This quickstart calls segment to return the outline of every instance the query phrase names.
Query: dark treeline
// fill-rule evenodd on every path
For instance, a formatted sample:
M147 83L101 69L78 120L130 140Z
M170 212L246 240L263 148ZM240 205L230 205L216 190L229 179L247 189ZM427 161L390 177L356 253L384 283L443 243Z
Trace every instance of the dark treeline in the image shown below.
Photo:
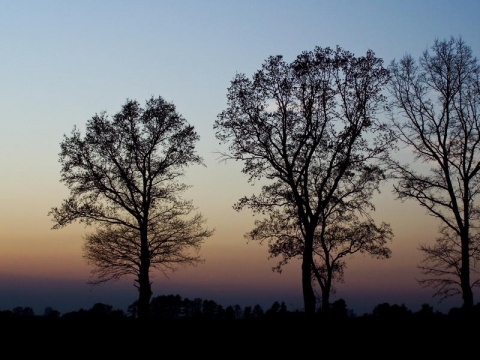
M320 346L323 354L347 355L363 355L388 357L393 353L398 356L425 355L431 357L438 355L469 353L469 346L465 347L459 344L473 343L479 337L480 304L475 305L472 310L453 308L447 313L438 312L426 303L418 312L413 312L404 305L384 303L375 306L372 312L358 316L349 311L342 299L333 302L327 319L320 311L314 317L308 316L303 311L289 310L284 302L275 301L267 310L258 305L242 307L237 305L225 307L211 300L189 299L176 295L162 295L151 299L151 315L147 319L135 316L133 304L127 312L102 303L96 303L89 310L82 309L63 314L49 307L42 315L36 315L31 307L17 307L12 310L0 311L0 324L3 328L2 343L22 354L64 356L73 352L78 355L110 358L149 355L156 350L180 356L194 356L209 355L210 357L235 355L248 357L264 355L271 357L292 355L296 357L309 354Z
M203 321L250 321L301 320L305 318L305 312L298 310L289 310L284 302L274 301L270 307L266 309L259 305L241 307L239 304L224 306L212 300L198 298L190 299L177 295L164 295L153 297L150 304L150 320L156 321L161 320L170 321L174 320ZM374 307L371 313L366 313L358 315L348 308L346 303L342 298L331 303L327 319L319 310L316 320L321 321L327 321L332 320L336 322L344 320L353 321L357 319L378 319L382 320L419 319L439 319L466 318L480 320L480 303L476 304L471 312L461 308L452 308L446 313L435 311L433 307L424 303L419 311L412 311L403 304L381 303ZM9 310L0 311L0 317L1 321L10 320L28 320L36 319L59 320L99 320L103 321L129 319L138 319L135 303L131 304L126 312L121 309L115 309L112 305L101 303L96 303L89 309L82 309L63 313L51 307L46 307L42 315L36 314L33 308L19 306Z

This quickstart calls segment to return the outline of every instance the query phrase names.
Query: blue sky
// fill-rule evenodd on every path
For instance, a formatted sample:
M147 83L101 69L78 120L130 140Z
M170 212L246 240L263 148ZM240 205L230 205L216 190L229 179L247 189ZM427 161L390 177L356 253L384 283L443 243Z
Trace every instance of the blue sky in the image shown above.
M310 1L303 0L185 1L98 1L0 0L0 271L0 309L33 305L38 313L47 305L63 311L91 306L96 301L122 306L133 302L137 294L129 280L91 289L84 284L90 274L81 254L82 236L89 230L76 225L54 232L46 212L68 195L59 181L58 145L76 124L81 129L89 118L104 110L111 114L117 112L127 99L135 99L142 103L151 96L161 96L175 104L178 110L197 130L201 138L197 148L207 167L190 168L185 181L192 185L190 196L216 232L206 243L202 251L207 263L191 269L180 269L166 279L160 275L154 278L154 295L177 293L185 297L202 297L222 302L268 306L275 300L284 300L293 307L301 306L300 268L294 263L281 274L272 273L266 248L256 244L247 244L243 236L254 221L250 213L236 213L231 207L237 199L254 191L241 173L239 164L220 164L215 153L220 148L212 127L216 117L226 106L226 91L236 72L252 75L269 55L283 55L289 62L302 52L316 47L341 47L359 56L371 49L387 63L408 53L418 58L435 40L461 36L472 49L475 56L480 56L479 1L406 0ZM393 258L386 261L356 258L347 269L345 283L339 289L338 296L345 298L348 306L361 313L382 302L403 303L415 310L425 301L437 306L429 290L420 289L415 281L419 242L435 239L436 225L416 204L395 202L387 187L378 198L379 218L392 224L395 236L392 246ZM458 298L448 305L460 304Z

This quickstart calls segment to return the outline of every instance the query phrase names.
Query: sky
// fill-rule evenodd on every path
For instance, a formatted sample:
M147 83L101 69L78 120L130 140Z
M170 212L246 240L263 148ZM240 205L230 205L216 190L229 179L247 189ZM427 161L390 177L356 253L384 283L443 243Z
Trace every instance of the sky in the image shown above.
M399 1L377 0L295 0L241 0L155 0L82 0L0 0L0 310L10 310L17 306L30 307L40 316L48 306L63 313L89 308L99 302L124 310L138 298L131 278L96 286L87 285L91 270L81 255L84 236L91 230L76 223L55 231L48 211L68 196L68 190L60 181L59 151L61 140L77 126L82 130L89 118L102 111L114 115L129 98L144 104L147 98L160 96L175 105L177 110L201 135L196 148L206 165L188 168L185 182L192 186L187 194L215 232L202 246L200 253L205 262L196 266L188 266L167 274L155 273L152 277L153 296L176 294L189 299L199 298L213 300L222 305L261 306L266 310L276 301L284 302L290 311L303 309L300 262L290 263L281 274L271 271L278 261L269 259L267 245L247 242L243 235L252 228L255 217L247 210L237 212L231 207L239 198L259 191L241 172L241 163L219 162L218 151L223 148L216 139L213 128L217 115L226 108L227 89L237 72L252 75L270 55L281 55L288 61L315 47L341 47L361 57L370 49L387 64L408 53L417 58L437 39L461 36L472 49L474 56L480 57L479 0L405 0ZM395 236L390 244L392 257L382 261L358 254L348 259L344 283L338 286L331 300L344 299L348 308L357 314L370 313L377 304L386 303L403 305L417 312L423 303L441 312L461 304L461 297L456 297L440 303L433 296L433 289L423 289L416 280L420 275L417 266L421 259L420 244L432 244L437 235L437 222L414 202L399 202L392 193L392 184L385 184L375 199L375 219L391 224Z

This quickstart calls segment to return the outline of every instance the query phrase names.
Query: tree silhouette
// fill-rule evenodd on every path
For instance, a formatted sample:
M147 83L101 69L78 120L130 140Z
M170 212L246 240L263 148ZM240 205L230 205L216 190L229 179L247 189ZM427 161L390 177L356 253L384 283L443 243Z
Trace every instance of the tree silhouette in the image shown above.
M461 279L462 267L461 240L457 233L446 227L440 229L441 236L436 239L434 245L421 244L419 249L423 252L424 256L421 263L418 267L421 269L423 277L417 280L423 286L435 289L434 296L440 297L440 302L452 296L458 295L462 295L460 279ZM480 233L475 233L470 236L470 242L469 255L474 265L480 258ZM471 266L471 278L472 288L480 286L480 279L478 271L475 266Z
M20 306L18 306L12 309L13 314L17 316L28 317L34 317L35 315L35 313L32 307L28 306L24 307Z
M458 284L463 298L463 306L471 309L474 303L472 287L479 282L472 282L471 271L478 257L477 243L480 214L478 200L480 185L480 67L469 46L460 38L456 39L452 37L448 40L436 40L431 48L425 51L417 63L410 55L406 55L399 61L393 60L390 66L392 74L390 89L393 96L392 117L398 139L414 153L415 158L428 166L416 170L409 164L403 164L398 161L391 162L398 181L395 187L395 192L401 200L410 199L414 200L440 221L442 233L449 234L434 248L423 247L427 260L433 260L428 267L432 270L437 264L445 265L449 271L443 272L440 267L437 273L428 272L439 277L435 281L432 277L424 283L436 287L436 294L445 295L456 294L451 287ZM459 255L454 263L445 262L445 244L451 251L455 248ZM395 114L396 109L400 111L400 115ZM457 264L459 272L455 275Z
M385 175L380 162L392 144L388 127L376 118L376 113L385 99L382 92L389 78L388 70L383 67L383 62L369 50L365 56L357 57L339 47L335 49L316 47L313 51L301 53L292 63L286 63L281 55L269 57L251 79L242 74L237 74L229 87L227 95L228 108L219 114L214 125L217 138L223 143L229 144L228 151L222 153L222 160L234 159L244 162L243 172L249 175L249 182L261 181L262 188L260 194L242 198L235 206L238 211L246 207L261 215L271 215L289 219L293 217L301 234L302 246L302 284L305 312L312 315L316 312L316 299L312 282L312 272L314 265L314 247L317 230L324 220L325 209L333 204L354 201L350 195L362 184L373 192Z
M60 318L61 314L58 310L56 310L51 307L46 307L44 310L44 316L51 319L55 319Z
M312 274L321 292L321 312L327 315L330 307L330 297L335 291L334 283L342 283L344 279L344 270L346 266L346 257L358 253L365 253L377 258L390 258L391 252L385 243L393 238L393 233L389 225L385 223L378 225L364 212L367 219L360 221L356 213L361 213L367 205L373 209L368 197L364 197L369 186L360 186L359 191L365 201L360 203L359 198L346 204L338 202L324 209L321 222L317 228L314 236ZM281 261L272 269L281 273L284 265L288 264L292 259L301 258L304 251L303 236L292 211L283 213L277 212L271 213L269 218L255 222L256 227L246 235L251 240L268 241L269 251L272 258L281 257Z
M159 296L155 297L151 299L150 310L152 318L163 319L177 319L181 318L185 316L184 305L184 301L178 293L177 295Z
M260 318L264 315L264 311L262 307L258 304L255 304L252 311L251 316L251 318L256 319Z
M204 237L211 236L211 231L200 229L202 219L198 216L189 221L183 218L193 209L190 202L182 199L181 194L189 187L180 181L188 165L203 164L203 160L195 153L195 143L200 139L193 127L177 112L174 105L165 101L162 97L151 97L143 109L137 101L127 100L120 111L111 118L104 112L95 115L87 123L85 137L75 126L70 136L64 136L60 151L61 181L70 189L70 197L64 200L60 207L53 207L49 213L55 223L53 228L57 229L76 221L92 226L96 225L97 233L87 236L86 257L96 266L100 281L115 279L130 272L136 275L135 284L139 292L137 305L139 318L148 317L149 302L152 295L150 273L153 267L164 261L163 265L179 259L191 264L198 260L194 257L186 258L180 255L187 245L198 246ZM169 238L177 229L182 236L189 235L193 242L189 244L178 237ZM178 240L182 243L179 247L174 242Z

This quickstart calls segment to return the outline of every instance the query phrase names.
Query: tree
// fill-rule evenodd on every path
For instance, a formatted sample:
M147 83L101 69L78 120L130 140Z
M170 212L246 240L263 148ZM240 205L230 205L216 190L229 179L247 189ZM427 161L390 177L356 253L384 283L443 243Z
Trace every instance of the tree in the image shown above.
M186 257L183 253L187 246L197 247L204 239L212 234L212 230L202 230L201 225L203 220L198 214L188 221L184 219L193 209L191 202L182 199L181 194L189 187L180 181L188 165L203 164L203 160L195 153L195 143L200 139L193 127L177 112L174 105L165 101L162 97L151 97L142 108L136 100L127 100L120 111L111 118L104 112L95 115L87 122L85 137L75 126L70 136L64 136L60 151L61 181L70 189L70 196L62 202L61 207L53 207L49 213L55 223L53 228L58 229L76 221L89 226L97 225L97 232L86 237L85 257L95 265L99 282L117 278L129 274L136 274L135 284L139 292L137 304L139 318L147 318L151 294L150 271L158 265L168 266L178 262L195 263L198 259L194 257Z
M442 263L452 270L458 263L459 269L457 281L448 283L441 278L429 284L443 284L440 292L445 295L455 293L445 289L458 283L463 299L463 307L470 309L474 304L471 277L471 271L475 263L471 260L479 257L474 248L478 245L474 239L478 237L479 215L478 197L480 189L480 130L480 68L470 49L461 38L456 39L452 37L448 40L436 40L431 48L425 51L417 63L411 55L406 55L399 61L393 60L390 66L392 74L390 89L393 96L392 117L397 138L414 153L414 161L420 161L430 167L416 169L399 161L391 161L398 182L393 189L400 200L412 199L440 221L441 227L451 233L439 243L437 250L445 249L444 245L449 244L446 249L450 253L455 247L460 255L454 264ZM427 258L440 260L445 253L441 250L436 254L424 246ZM399 115L395 114L394 110L399 110Z
M252 307L250 306L245 306L243 313L243 318L249 320L247 319L251 319L253 317L252 312Z
M235 310L234 310L233 306L230 305L226 307L225 312L225 319L228 320L235 320L236 318Z
M34 309L28 306L24 307L20 306L16 306L12 311L15 315L23 317L34 317L35 315Z
M369 51L363 57L357 57L339 47L335 49L316 47L313 51L301 53L292 63L286 63L281 55L269 57L251 79L239 73L232 81L227 94L228 107L218 115L214 126L216 137L223 143L229 143L228 151L221 154L223 160L233 159L242 161L244 166L242 171L250 176L248 182L263 181L260 194L242 198L233 206L238 210L248 207L256 214L278 216L294 221L301 234L302 246L302 284L305 312L313 315L316 310L316 299L312 284L314 244L318 227L324 220L324 213L327 207L337 203L347 203L352 200L359 183L368 184L369 189L377 189L384 175L380 160L388 151L391 144L388 127L377 119L376 113L385 99L381 93L389 78L388 70L383 67L383 61Z
M364 253L380 259L391 257L391 252L386 243L393 238L393 233L389 224L383 223L376 225L373 219L366 215L366 219L361 221L355 213L366 205L373 206L368 200L365 204L355 203L355 208L350 209L344 204L337 203L334 207L327 206L322 215L322 220L318 227L314 236L312 274L321 292L321 303L320 310L322 314L327 315L330 309L330 295L336 292L334 284L343 282L346 265L346 257L358 253ZM255 222L256 226L247 236L250 240L256 240L262 242L267 241L271 257L281 257L280 261L272 270L281 272L284 265L288 264L292 259L301 258L304 251L304 244L301 232L294 217L282 217L279 212L271 213L269 218ZM362 188L363 195L369 184ZM358 196L354 199L358 200Z
M361 221L356 215L339 213L333 216L325 214L324 220L321 224L320 231L315 235L314 242L314 254L318 260L314 260L313 271L317 283L321 290L322 300L321 311L327 315L330 311L330 295L336 292L334 283L343 283L344 279L344 272L346 268L346 257L353 255L357 253L367 254L378 259L388 259L391 255L391 251L387 246L387 242L393 238L393 233L389 224L383 222L378 226L371 217Z
M57 310L53 309L53 308L49 306L44 309L44 314L43 316L50 319L56 319L60 318L61 313Z
M264 315L264 311L262 307L258 304L255 304L252 311L251 316L254 319L259 319L263 317Z
M434 289L434 296L440 297L440 302L450 297L457 295L462 295L460 282L462 270L462 256L461 251L462 247L460 237L453 231L449 228L444 226L440 231L441 235L436 239L434 245L421 244L419 250L425 254L419 267L423 277L417 280L423 287L430 287ZM469 257L475 262L480 261L480 233L474 233L470 237ZM480 286L480 278L477 270L472 265L471 270L471 284L472 289Z
M183 317L187 314L184 313L184 306L185 302L180 295L168 295L158 296L151 299L151 317L157 319L178 319Z
M331 312L332 318L338 320L345 319L347 318L349 314L348 312L347 305L344 299L343 300L342 298L337 300L331 304Z
M391 305L388 303L381 303L374 308L372 312L372 316L385 319L405 319L411 316L412 312L403 304L401 305L395 304Z

